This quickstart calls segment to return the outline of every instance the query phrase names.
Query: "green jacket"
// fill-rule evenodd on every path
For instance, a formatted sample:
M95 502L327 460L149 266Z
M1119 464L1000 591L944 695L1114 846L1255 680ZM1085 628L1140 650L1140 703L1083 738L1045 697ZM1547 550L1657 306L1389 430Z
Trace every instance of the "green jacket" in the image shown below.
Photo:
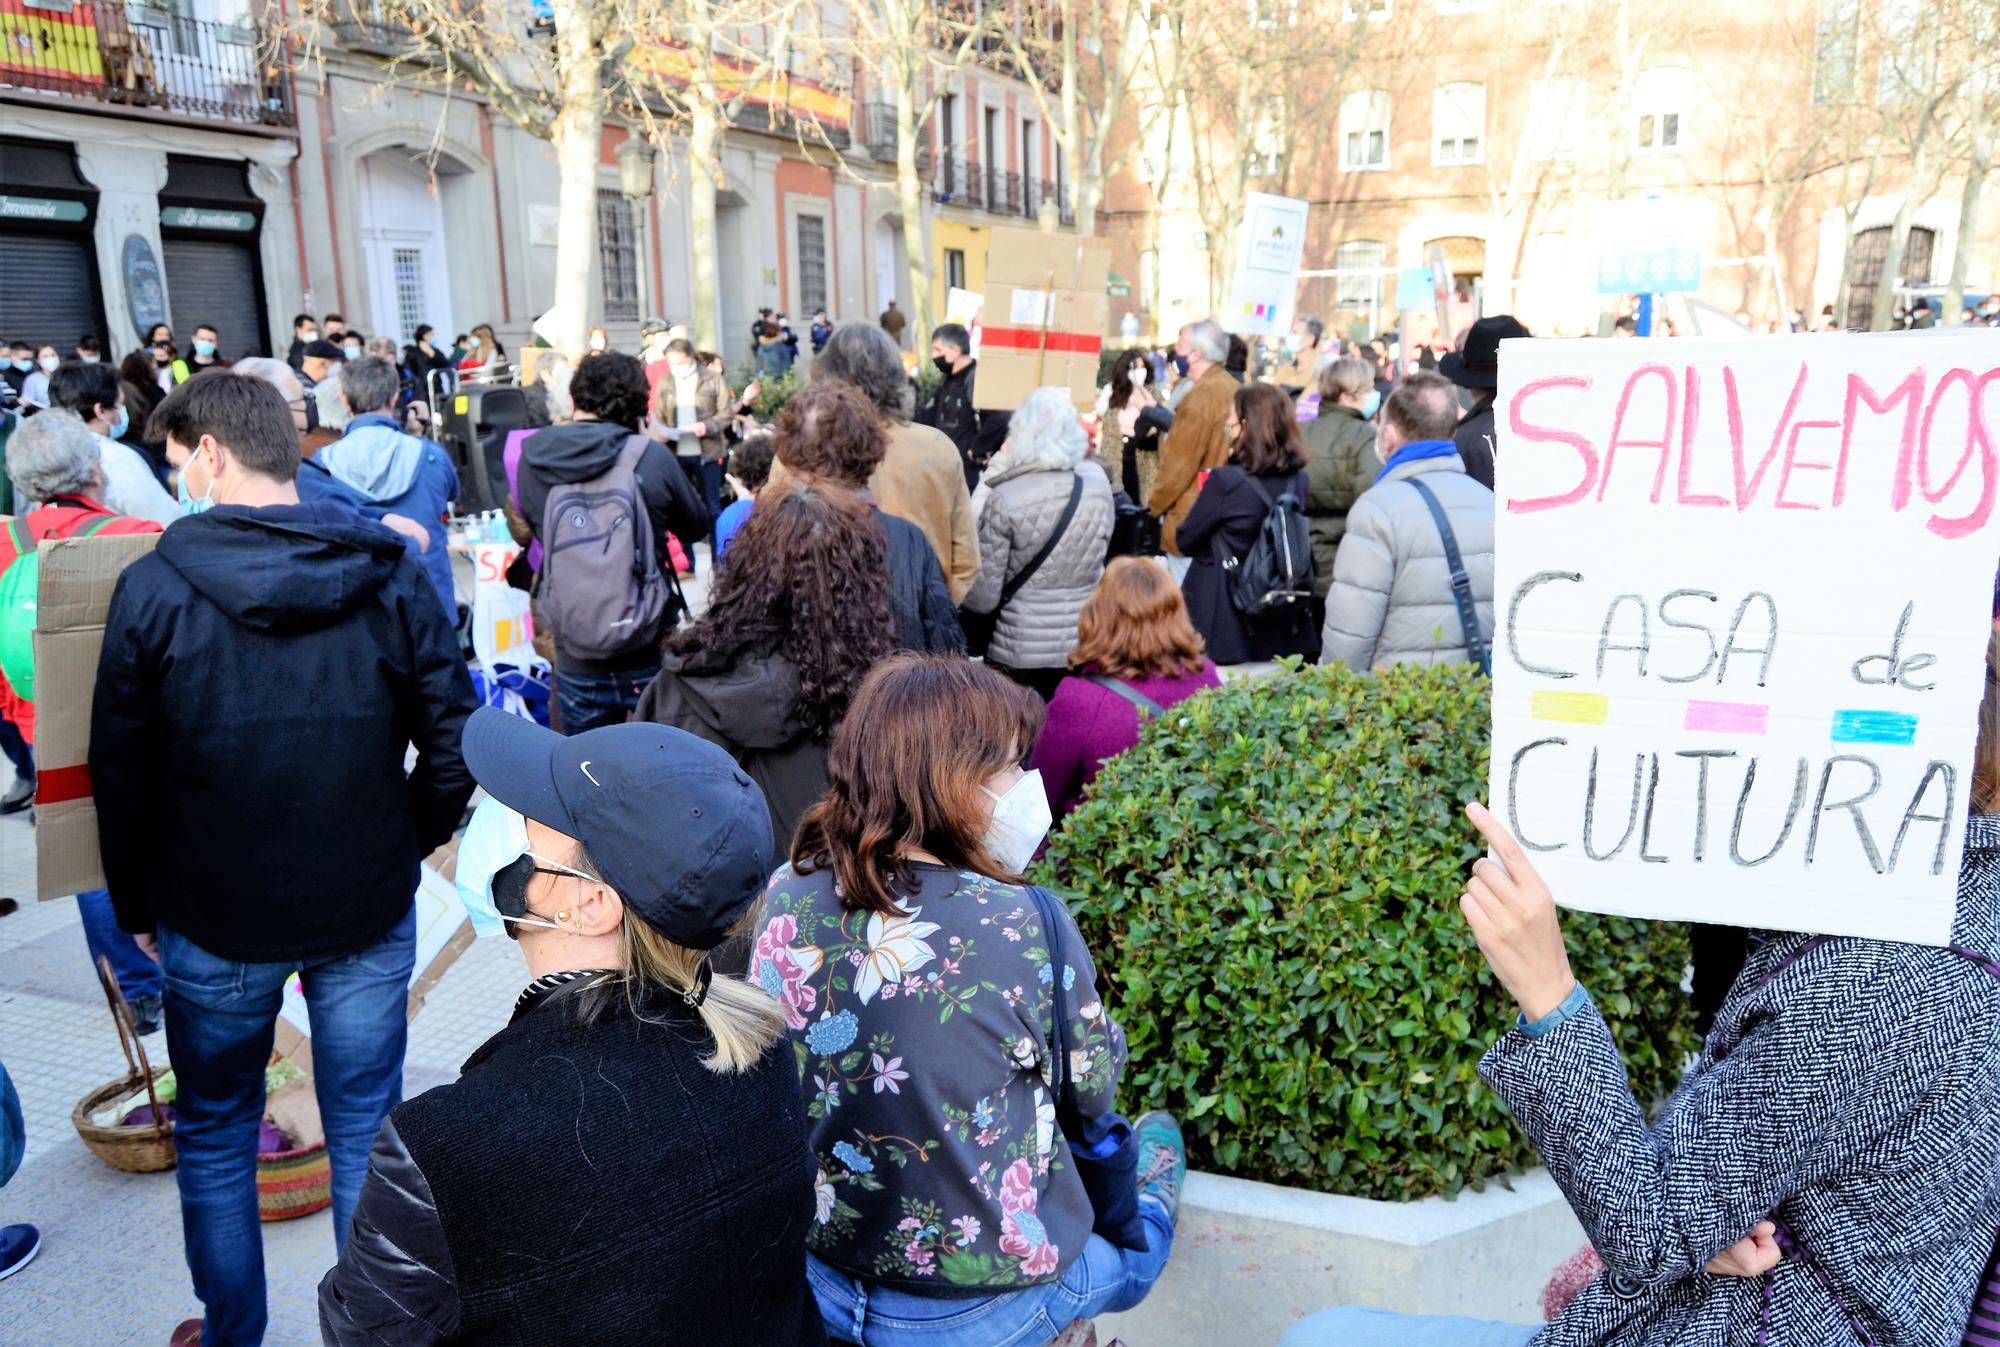
M1309 453L1306 512L1312 537L1316 572L1315 593L1323 600L1331 586L1337 547L1346 529L1347 515L1354 503L1372 484L1384 465L1375 448L1376 429L1353 409L1324 403L1318 417L1301 428Z

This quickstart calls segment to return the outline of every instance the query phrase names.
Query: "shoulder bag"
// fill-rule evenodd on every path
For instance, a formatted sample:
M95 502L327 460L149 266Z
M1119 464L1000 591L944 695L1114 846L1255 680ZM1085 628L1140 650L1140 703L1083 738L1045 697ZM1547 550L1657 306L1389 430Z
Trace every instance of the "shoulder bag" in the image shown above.
M1480 626L1467 572L1452 528L1444 508L1429 488L1417 476L1406 479L1422 498L1441 536L1453 592L1469 657L1487 675L1491 676L1491 659L1489 646Z

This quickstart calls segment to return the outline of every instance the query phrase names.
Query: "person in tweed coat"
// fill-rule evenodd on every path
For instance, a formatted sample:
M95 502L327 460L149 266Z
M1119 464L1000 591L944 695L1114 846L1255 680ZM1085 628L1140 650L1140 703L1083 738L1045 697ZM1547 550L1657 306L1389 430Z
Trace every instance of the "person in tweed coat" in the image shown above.
M1522 850L1493 815L1476 804L1467 810L1499 858L1478 860L1461 903L1485 956L1522 1009L1517 1025L1484 1056L1480 1069L1534 1143L1608 1269L1540 1330L1345 1308L1307 1317L1286 1334L1281 1347L1522 1347L1722 1347L1727 1344L1959 1347L2000 1218L2000 983L1979 963L1944 949L1876 940L1768 934L1725 999L1702 1056L1656 1122L1649 1124L1599 1008L1571 976L1552 899ZM1969 819L1952 944L1991 958L2000 948L2000 813L1975 811ZM2000 702L1990 675L1973 795L1977 811L1995 810Z

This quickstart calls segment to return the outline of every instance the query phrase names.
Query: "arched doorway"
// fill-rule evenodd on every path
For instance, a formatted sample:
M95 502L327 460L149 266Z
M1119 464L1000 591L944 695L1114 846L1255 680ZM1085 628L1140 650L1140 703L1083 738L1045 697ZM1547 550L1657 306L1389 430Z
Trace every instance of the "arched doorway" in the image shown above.
M1876 292L1885 264L1892 231L1889 225L1860 230L1852 240L1848 255L1848 295L1845 326L1864 330L1871 328L1875 309ZM1913 226L1909 230L1900 268L1900 276L1921 283L1930 279L1936 236L1932 230Z
M368 308L365 331L369 336L392 335L401 344L410 341L418 324L431 324L447 344L455 333L447 261L446 235L440 202L423 167L404 149L387 149L365 156L358 164L358 209Z

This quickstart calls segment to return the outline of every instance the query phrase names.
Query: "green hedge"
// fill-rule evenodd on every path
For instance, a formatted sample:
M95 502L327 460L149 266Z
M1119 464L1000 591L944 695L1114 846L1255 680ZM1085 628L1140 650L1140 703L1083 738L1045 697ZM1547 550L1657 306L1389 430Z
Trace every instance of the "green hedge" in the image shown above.
M1204 694L1149 723L1138 747L1107 764L1086 803L1054 834L1042 877L1066 893L1111 985L1110 1004L1131 1040L1120 1105L1129 1114L1160 1106L1182 1118L1195 1165L1226 1174L1357 1196L1402 1200L1455 1191L1534 1162L1533 1150L1475 1071L1481 1054L1510 1024L1515 1007L1488 971L1456 905L1464 873L1480 850L1461 805L1485 794L1489 729L1486 680L1466 664L1358 675L1341 666L1313 667ZM1695 1040L1681 980L1689 955L1684 926L1564 913L1574 967L1612 1022L1641 1100L1665 1097Z

